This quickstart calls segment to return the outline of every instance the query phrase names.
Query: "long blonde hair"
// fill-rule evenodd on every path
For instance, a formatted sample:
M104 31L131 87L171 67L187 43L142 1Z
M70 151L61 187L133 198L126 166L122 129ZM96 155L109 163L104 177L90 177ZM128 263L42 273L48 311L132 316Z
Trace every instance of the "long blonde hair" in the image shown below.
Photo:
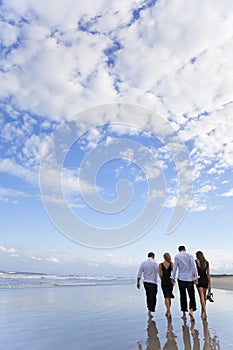
M165 252L163 256L166 262L171 263L172 261L171 256L169 252L166 252L166 254Z

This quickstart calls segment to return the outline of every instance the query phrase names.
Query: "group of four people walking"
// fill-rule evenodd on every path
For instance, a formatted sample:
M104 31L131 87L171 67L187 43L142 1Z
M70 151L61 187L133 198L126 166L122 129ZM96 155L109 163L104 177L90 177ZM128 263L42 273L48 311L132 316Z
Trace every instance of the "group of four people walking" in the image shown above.
M182 313L182 318L186 320L186 312L189 312L189 315L192 321L194 320L193 312L197 311L196 305L194 284L196 284L198 291L202 310L200 315L205 320L207 316L206 311L206 297L207 291L211 291L210 269L208 261L205 259L204 255L200 250L196 254L196 261L193 256L187 252L185 246L179 246L178 251L180 252L175 256L173 264L170 253L163 253L164 261L159 264L155 261L155 254L152 252L148 253L148 259L142 262L140 265L137 277L137 287L139 290L142 277L145 290L148 312L148 317L152 317L156 306L158 287L158 275L161 280L161 286L164 297L166 309L166 315L169 319L171 316L171 301L174 297L173 292L173 287L177 278L180 296L180 304ZM187 293L189 298L189 306L188 308Z

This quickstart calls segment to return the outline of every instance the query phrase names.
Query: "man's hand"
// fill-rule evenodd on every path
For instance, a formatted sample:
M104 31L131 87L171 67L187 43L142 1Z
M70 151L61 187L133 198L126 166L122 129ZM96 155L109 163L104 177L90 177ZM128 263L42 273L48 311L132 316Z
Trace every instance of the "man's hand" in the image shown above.
M137 283L137 288L140 289L140 283Z
M172 284L175 285L176 282L175 279L171 279Z
M195 281L194 279L194 284L197 285L198 283L198 279L196 279Z

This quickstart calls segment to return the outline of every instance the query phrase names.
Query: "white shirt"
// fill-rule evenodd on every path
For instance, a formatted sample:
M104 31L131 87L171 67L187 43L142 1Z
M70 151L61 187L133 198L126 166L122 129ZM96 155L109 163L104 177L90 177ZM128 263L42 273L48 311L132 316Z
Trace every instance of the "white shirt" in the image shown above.
M175 279L176 273L178 267L178 279L184 281L193 281L197 279L198 278L198 274L195 261L193 256L185 251L182 251L174 257L174 265L171 278Z
M137 277L141 279L143 274L143 281L146 282L157 284L158 270L158 266L157 262L151 257L146 260L147 261L142 262L139 268L138 274Z

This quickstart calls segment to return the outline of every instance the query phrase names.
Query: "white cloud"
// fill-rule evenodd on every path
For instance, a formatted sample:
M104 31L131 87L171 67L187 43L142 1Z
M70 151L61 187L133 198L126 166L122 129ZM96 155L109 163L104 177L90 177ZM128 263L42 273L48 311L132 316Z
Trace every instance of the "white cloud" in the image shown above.
M12 254L16 252L16 250L15 249L11 247L7 247L4 245L0 245L0 251L6 253Z
M96 147L101 140L102 140L103 136L102 132L96 128L92 128L89 132L86 139L88 143L88 147L91 149L97 148Z
M13 204L17 204L18 203L18 199L24 197L31 197L31 195L25 192L21 191L14 190L9 188L0 188L0 201Z
M31 257L32 260L41 261L42 259L40 257L32 256Z
M0 159L0 172L7 173L17 177L19 177L25 180L30 183L35 183L38 178L38 173L33 170L34 169L26 168L19 164L14 160L12 159L7 158L5 159Z
M15 78L14 84L4 88L6 96L18 89L14 98L19 107L54 118L61 118L93 104L119 100L137 103L147 102L147 106L164 112L169 110L178 115L216 108L229 101L232 84L228 74L232 55L231 44L231 5L228 1L226 6L207 1L204 6L197 2L188 5L177 1L165 3L159 2L153 7L141 11L139 21L132 22L132 11L142 6L141 2L124 1L121 7L121 2L96 1L95 3L86 1L77 8L75 1L62 2L58 4L53 2L46 3L34 2L33 6L24 0L22 6L15 1L5 2L4 11L6 18L24 16L27 20L15 29L25 39L25 43L14 49L5 63L8 71L2 77L6 83ZM110 70L106 63L111 50L115 61ZM79 20L86 30L77 30ZM114 87L114 83L118 84L119 94ZM35 78L38 84L30 84ZM116 42L121 46L114 49ZM22 70L15 68L21 66Z
M78 169L73 169L63 168L61 173L55 169L50 169L44 172L42 180L45 189L45 185L48 192L44 193L43 197L47 201L60 204L64 204L66 199L70 201L72 207L79 207L79 203L77 203L81 192L85 194L90 194L99 190L100 189L96 186L83 179L78 179ZM61 180L63 195L61 196L59 184Z
M233 56L231 28L232 22L233 4L226 0L219 2L208 0L204 4L200 0L189 4L180 1L156 2L154 6L147 8L145 2L128 0L116 1L99 0L95 2L88 0L77 5L75 0L40 2L9 0L0 5L5 21L0 22L0 39L5 47L2 51L0 78L2 82L0 92L4 104L9 105L4 101L10 98L10 107L5 107L15 120L7 123L0 129L5 143L12 142L0 164L0 171L24 179L30 183L38 182L38 168L41 152L44 147L47 137L35 130L37 126L45 131L53 120L60 121L88 107L111 102L124 102L142 105L160 113L172 121L182 140L190 142L192 149L190 155L194 170L194 181L201 181L203 175L207 174L217 181L226 170L233 168L233 109L232 96L233 82L231 73ZM79 121L89 127L94 122L103 123L114 120L114 115L104 115L97 122L95 115ZM156 120L150 120L140 115L130 115L132 123L141 118L140 124L144 127L150 125L152 133L156 128ZM68 193L76 189L76 177L71 173L62 180L64 188ZM94 148L101 139L101 133L93 129L88 136L89 147ZM208 194L219 185L206 185L202 183L196 193ZM195 208L201 211L208 206L200 201L201 196L195 196ZM158 168L151 168L148 164L147 171L149 178L156 177L159 173ZM94 190L89 183L83 183L82 188L86 192ZM27 111L21 123L17 120L18 112ZM138 131L130 127L123 131L135 136ZM133 10L141 9L138 20L133 19ZM173 206L176 197L169 197L168 206ZM231 196L231 191L221 193L222 197ZM165 166L167 158L162 160L160 165ZM125 121L125 115L119 117L119 121ZM37 120L29 116L36 113ZM123 128L119 127L118 134L122 133ZM41 117L42 123L35 125ZM5 195L2 200L8 200Z
M49 257L45 259L46 261L54 263L61 263L61 262L58 258L51 256L53 257Z
M0 40L3 46L10 46L14 44L16 41L18 32L16 27L10 24L5 22L1 22L0 25Z
M221 194L220 195L220 196L225 197L233 197L233 188L231 188L231 189Z

